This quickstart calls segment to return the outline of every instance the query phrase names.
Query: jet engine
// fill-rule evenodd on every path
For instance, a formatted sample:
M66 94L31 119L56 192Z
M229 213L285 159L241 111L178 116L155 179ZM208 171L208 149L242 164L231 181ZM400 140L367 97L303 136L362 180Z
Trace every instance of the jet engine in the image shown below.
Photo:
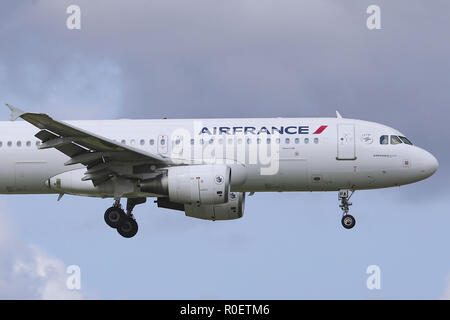
M141 192L144 192L168 197L171 202L180 203L190 205L214 205L227 203L230 189L230 168L225 165L193 165L187 166L168 167L167 171L155 178L141 181L139 185Z
M228 200L226 203L214 205L209 205L183 204L172 202L167 198L160 197L156 200L158 207L184 211L186 215L190 217L208 220L229 220L241 218L243 216L245 203L245 193L241 192L230 192L228 196Z
M107 182L98 186L94 186L91 181L84 181L83 178L87 169L83 168L64 172L48 179L47 182L47 186L51 189L63 193L76 194L88 196L111 196L114 192L114 188L112 182Z

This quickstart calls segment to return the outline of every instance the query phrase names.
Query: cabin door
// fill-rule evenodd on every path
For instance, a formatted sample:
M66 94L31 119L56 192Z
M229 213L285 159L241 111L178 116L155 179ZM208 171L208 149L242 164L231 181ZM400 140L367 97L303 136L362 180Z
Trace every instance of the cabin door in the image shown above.
M338 124L337 143L337 160L355 160L356 158L355 133L355 128L353 124Z

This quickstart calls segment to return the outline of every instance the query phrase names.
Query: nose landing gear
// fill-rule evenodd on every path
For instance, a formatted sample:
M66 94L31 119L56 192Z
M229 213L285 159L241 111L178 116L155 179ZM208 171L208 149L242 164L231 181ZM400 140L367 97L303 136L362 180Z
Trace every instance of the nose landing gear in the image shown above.
M340 191L339 189L338 197L341 203L339 206L343 212L343 216L342 217L341 222L344 228L349 229L353 228L355 226L356 222L355 218L352 215L348 214L349 210L349 206L353 205L349 201L354 192L354 190L345 189L341 189ZM351 192L349 195L349 191Z
M124 211L120 203L120 199L116 199L114 205L106 210L104 215L104 219L108 226L117 230L120 235L126 238L130 238L135 236L138 231L138 225L132 213L132 211L137 204L145 203L147 198L128 198L127 201L127 212Z

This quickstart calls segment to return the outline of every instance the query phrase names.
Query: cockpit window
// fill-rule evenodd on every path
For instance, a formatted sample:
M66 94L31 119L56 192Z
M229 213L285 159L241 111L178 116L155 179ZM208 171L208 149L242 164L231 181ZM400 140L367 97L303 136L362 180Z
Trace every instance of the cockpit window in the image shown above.
M403 143L410 145L413 145L411 141L405 137L401 136L398 137L403 141Z
M402 141L398 136L392 135L391 136L390 141L392 145L401 144L402 142Z
M389 139L388 135L382 135L380 138L380 144L385 145L387 145L389 143Z

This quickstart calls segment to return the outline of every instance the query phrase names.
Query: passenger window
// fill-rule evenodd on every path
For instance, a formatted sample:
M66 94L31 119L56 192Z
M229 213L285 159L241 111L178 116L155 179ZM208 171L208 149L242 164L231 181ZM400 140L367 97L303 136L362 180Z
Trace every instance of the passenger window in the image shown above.
M145 144L145 140L143 139L140 140L140 145L144 145Z
M309 138L305 138L304 141L305 144L308 144L309 142Z
M165 139L161 139L160 142L161 145L165 145L166 144L166 140Z
M27 141L26 144L27 147L30 147L31 145L31 141ZM1 142L0 145L1 147Z
M398 136L392 135L391 136L391 143L392 145L401 144L402 142Z
M314 143L317 144L319 143L319 139L318 138L314 138Z
M388 135L382 135L380 138L380 144L385 145L387 145L389 142Z
M126 142L124 139L122 140L121 141L122 144L126 144Z
M295 144L299 144L300 140L299 138L295 138Z
M268 143L266 144L271 144L271 139L269 138L267 138L266 142Z
M152 139L149 141L150 145L154 145L154 139Z
M413 144L410 140L405 137L401 136L398 137L403 141L403 143L410 145L414 145Z
M286 144L289 144L290 143L290 139L288 138L286 138L285 141Z
M3 144L1 140L0 142L0 146L1 148Z
M194 145L195 141L196 140L192 139L190 141L191 145Z
M21 147L22 144L21 141L17 141L17 143L16 141L17 147Z
M11 147L12 146L12 142L10 141L8 141L7 144L8 147Z

